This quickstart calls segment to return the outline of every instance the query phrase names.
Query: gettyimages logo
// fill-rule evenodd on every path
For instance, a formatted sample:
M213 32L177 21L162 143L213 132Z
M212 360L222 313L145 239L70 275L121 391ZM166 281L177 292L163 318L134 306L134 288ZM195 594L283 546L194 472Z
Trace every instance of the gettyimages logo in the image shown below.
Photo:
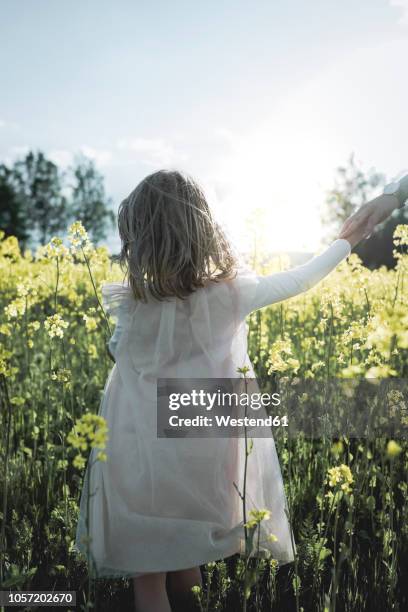
M278 419L266 413L265 408L272 409L280 404L279 393L260 393L255 379L234 379L159 379L157 391L157 437L227 437L244 435L245 427L253 433L258 429L258 436L270 436L270 427L278 425Z

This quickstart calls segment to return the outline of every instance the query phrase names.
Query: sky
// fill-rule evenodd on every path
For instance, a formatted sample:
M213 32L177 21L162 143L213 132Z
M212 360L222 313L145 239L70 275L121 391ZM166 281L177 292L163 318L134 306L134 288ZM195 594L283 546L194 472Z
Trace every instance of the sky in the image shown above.
M146 175L162 168L178 168L192 175L204 189L218 219L223 223L237 247L246 248L253 239L246 222L259 208L263 212L255 232L270 251L316 251L325 240L325 230L320 221L326 191L332 187L337 167L346 163L352 151L363 170L376 169L390 178L408 167L408 83L406 68L408 56L408 0L309 0L253 0L208 0L204 2L115 0L0 0L0 52L2 60L0 107L0 161L10 163L30 149L41 150L62 167L67 167L79 151L93 158L106 179L106 188L116 210L120 203ZM107 242L111 249L118 250L118 237L114 231Z

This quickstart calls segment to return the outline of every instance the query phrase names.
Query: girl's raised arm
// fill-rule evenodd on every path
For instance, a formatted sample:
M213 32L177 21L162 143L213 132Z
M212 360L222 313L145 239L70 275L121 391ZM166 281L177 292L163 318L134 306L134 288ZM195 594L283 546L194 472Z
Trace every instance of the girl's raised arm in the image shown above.
M337 239L321 254L313 258L304 264L289 270L265 276L258 276L256 287L252 301L249 305L249 312L289 298L306 291L315 285L332 271L343 259L349 255L351 249L351 245L349 241L344 239Z

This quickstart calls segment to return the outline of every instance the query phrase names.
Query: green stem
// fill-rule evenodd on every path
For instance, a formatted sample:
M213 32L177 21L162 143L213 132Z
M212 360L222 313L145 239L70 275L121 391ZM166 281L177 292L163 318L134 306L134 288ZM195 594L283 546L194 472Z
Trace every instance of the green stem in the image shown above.
M12 407L8 391L8 387L6 377L2 374L0 377L0 382L3 390L7 412L6 446L3 472L4 476L3 495L2 520L0 539L0 586L3 582L4 578L4 569L6 546L6 539L5 534L8 506L8 471L10 448L11 422L12 420ZM5 610L3 606L1 610Z
M94 292L96 298L99 306L103 314L108 330L110 337L112 334L109 322L106 313L100 300L97 291L94 280L92 274L89 262L87 257L82 246L81 247L81 248L84 258L90 277Z
M333 584L332 595L331 612L335 612L336 608L337 592L337 583L338 577L336 564L337 560L337 532L339 513L339 504L337 504L336 509L334 524L333 547Z
M29 348L28 343L29 339L28 334L28 303L27 294L25 297L25 310L24 314L25 328L25 346L26 364L27 372L29 377L31 378L31 374L29 356Z
M291 475L291 458L292 454L291 454L289 438L288 439L288 485L289 489L288 512L288 518L291 541L292 550L294 558L295 581L296 587L295 591L296 607L296 611L300 612L299 584L298 583L298 556L295 549L295 545L293 533L292 528L293 521L292 510L292 498Z
M245 450L244 474L243 491L242 496L244 528L245 550L244 578L244 591L243 612L246 612L247 608L246 586L247 578L247 573L249 557L248 546L248 531L247 527L246 502L246 485L247 475L248 453L248 449L247 428L245 424L244 428ZM247 388L248 384L246 374L244 374L245 393L247 393ZM245 404L245 418L247 415L247 407Z
M56 284L55 288L54 297L54 309L56 313L57 311L57 302L58 288L60 272L59 267L59 260L58 255L56 259L57 269Z
M333 326L333 322L334 316L332 302L330 302L330 310L331 314L330 318L329 337L328 341L327 360L327 379L329 379L330 375L330 363L332 344Z

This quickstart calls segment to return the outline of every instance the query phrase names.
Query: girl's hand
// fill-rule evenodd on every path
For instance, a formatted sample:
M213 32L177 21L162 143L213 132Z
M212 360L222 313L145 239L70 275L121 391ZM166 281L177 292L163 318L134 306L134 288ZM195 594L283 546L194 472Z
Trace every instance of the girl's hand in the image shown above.
M351 248L353 248L362 240L367 237L364 227L360 226L355 230L351 232L348 232L346 236L344 236L340 235L339 238L342 238L346 240L350 243Z
M375 226L385 220L399 205L398 199L393 195L380 195L380 196L368 202L362 206L352 215L346 220L341 229L339 237L353 241L357 239L357 236L361 234L361 236L353 246L361 240L370 236Z

